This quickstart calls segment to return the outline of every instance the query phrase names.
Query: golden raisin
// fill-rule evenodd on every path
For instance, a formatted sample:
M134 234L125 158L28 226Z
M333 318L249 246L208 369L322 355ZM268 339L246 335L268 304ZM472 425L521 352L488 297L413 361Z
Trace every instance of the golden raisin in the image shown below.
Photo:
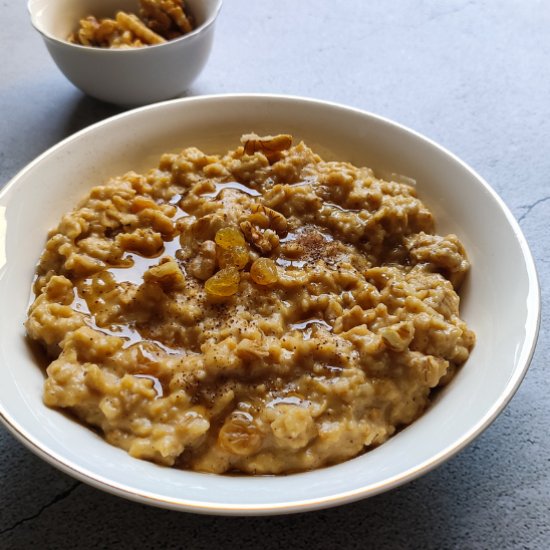
M245 456L255 453L261 448L262 442L261 436L252 416L248 412L236 411L226 420L219 433L218 438L219 443L226 451L239 456Z
M267 285L276 282L278 279L278 273L276 265L273 260L266 258L259 258L251 265L250 273L252 280L256 283L262 285Z
M226 249L218 247L216 252L218 263L221 268L234 267L241 271L247 264L249 260L249 252L247 248L243 246L238 246Z
M239 246L245 246L245 240L243 235L239 229L235 227L226 227L218 230L215 236L215 241L217 245L224 249L227 249Z
M240 273L234 266L221 270L211 277L205 282L205 288L208 293L214 296L222 296L224 297L234 295L238 290L240 278Z

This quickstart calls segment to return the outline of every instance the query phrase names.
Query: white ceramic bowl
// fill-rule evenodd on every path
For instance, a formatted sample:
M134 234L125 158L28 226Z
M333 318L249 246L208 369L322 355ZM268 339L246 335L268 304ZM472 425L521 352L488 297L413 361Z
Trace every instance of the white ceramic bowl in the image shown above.
M137 0L29 0L28 8L33 26L41 34L54 61L67 78L76 86L89 95L107 102L130 106L142 105L175 97L186 90L204 68L210 53L213 41L215 21L222 5L222 0L186 0L196 20L197 28L183 37L158 45L123 50L86 47L67 42L67 38L78 26L79 20L88 15L99 17L112 17L118 9L137 14L139 4Z
M539 318L539 291L533 259L518 225L499 197L473 170L443 148L416 133L390 121L362 111L318 101L290 97L239 95L185 99L149 106L112 118L79 132L43 154L19 174L0 192L0 301L4 314L0 318L0 416L11 431L34 452L70 475L112 493L149 504L196 512L227 514L262 514L294 512L336 505L382 492L419 476L443 462L479 435L496 417L516 391L526 371L536 342ZM439 232L457 232L468 251L473 268L462 293L462 315L477 335L477 344L470 358L422 417L375 450L345 463L311 472L279 477L233 477L174 470L132 458L77 422L41 403L44 374L27 346L23 327L35 265L44 244L47 230L95 184L124 171L155 166L160 153L193 145L215 153L236 145L242 132L268 133L290 132L327 156L415 177L420 196L435 213Z

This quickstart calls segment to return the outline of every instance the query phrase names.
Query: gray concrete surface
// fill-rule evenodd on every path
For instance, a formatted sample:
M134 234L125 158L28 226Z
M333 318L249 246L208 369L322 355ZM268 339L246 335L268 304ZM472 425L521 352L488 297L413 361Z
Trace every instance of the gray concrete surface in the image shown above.
M550 549L550 379L549 375L550 221L550 4L535 0L334 0L268 1L226 0L210 64L187 95L233 92L267 92L296 94L341 102L393 118L442 143L479 171L495 188L519 220L536 258L542 287L543 315L539 344L526 379L507 409L475 443L432 473L391 493L335 509L293 516L266 518L229 518L201 517L145 507L99 492L64 475L35 457L0 426L0 548L179 548L298 549L371 548ZM0 185L4 184L38 154L75 131L120 111L82 95L60 75L28 21L23 1L0 0L4 22L0 30Z

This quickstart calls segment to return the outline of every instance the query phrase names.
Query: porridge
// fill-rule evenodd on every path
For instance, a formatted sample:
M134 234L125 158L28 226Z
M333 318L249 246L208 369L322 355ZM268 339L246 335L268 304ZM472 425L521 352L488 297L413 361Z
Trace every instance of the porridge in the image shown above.
M458 290L469 266L463 246L455 235L435 235L433 219L409 182L379 180L369 168L359 168L345 162L325 161L303 143L293 145L291 135L259 137L253 134L242 137L240 147L221 155L208 155L191 146L178 154L163 154L158 167L143 175L131 172L98 186L50 232L38 266L26 328L30 338L41 343L49 358L43 398L48 406L65 409L86 424L96 427L110 443L126 450L132 456L175 467L218 473L278 474L308 470L344 461L380 444L420 416L429 404L430 391L449 382L474 345L475 337L460 318Z

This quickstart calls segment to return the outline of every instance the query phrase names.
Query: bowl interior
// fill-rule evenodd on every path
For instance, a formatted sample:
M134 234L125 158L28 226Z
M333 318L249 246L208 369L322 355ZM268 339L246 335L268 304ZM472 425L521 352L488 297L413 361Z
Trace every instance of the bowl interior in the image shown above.
M121 10L137 14L139 9L139 0L29 0L28 5L33 25L41 32L51 38L65 41L70 34L77 29L79 20L89 15L93 15L98 18L105 17L113 17L117 11ZM189 8L195 18L197 29L213 17L221 4L220 0L186 0Z
M498 197L472 170L440 147L411 131L373 115L335 105L296 98L265 96L215 96L169 102L139 109L87 128L49 151L19 174L0 194L0 302L10 315L0 316L0 414L24 442L55 465L87 481L123 496L174 508L217 513L269 513L304 510L342 502L383 491L427 471L461 448L493 420L518 386L528 365L538 330L539 294L533 262L519 227ZM379 171L400 173L416 179L419 195L435 213L439 233L455 232L464 243L473 267L462 293L462 315L477 335L478 342L470 358L422 417L377 449L345 463L317 471L283 477L227 477L166 469L131 457L62 414L44 406L41 399L44 375L25 339L23 327L34 267L44 244L47 230L93 185L117 174L154 167L161 153L193 145L212 153L236 146L242 132L268 133L289 132L327 157L370 166Z

